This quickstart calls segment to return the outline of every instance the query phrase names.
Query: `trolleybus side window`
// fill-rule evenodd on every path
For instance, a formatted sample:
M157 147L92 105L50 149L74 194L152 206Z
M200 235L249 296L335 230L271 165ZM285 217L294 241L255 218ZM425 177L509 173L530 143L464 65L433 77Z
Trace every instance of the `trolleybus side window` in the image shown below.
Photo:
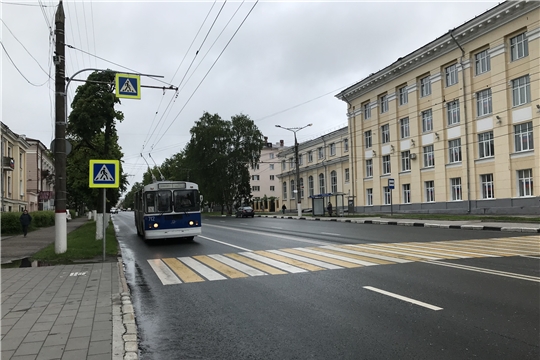
M156 211L155 208L155 193L153 192L148 192L144 195L146 195L145 204L146 202L146 213L153 213Z

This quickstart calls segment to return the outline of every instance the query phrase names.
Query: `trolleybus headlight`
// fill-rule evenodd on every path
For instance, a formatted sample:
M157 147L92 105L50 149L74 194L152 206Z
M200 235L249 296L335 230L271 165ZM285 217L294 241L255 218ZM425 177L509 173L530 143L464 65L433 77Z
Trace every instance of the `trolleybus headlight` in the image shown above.
M153 226L154 228L158 228L159 227L158 223L154 223Z
M190 220L189 223L190 226L193 226L194 225L194 221L192 220Z

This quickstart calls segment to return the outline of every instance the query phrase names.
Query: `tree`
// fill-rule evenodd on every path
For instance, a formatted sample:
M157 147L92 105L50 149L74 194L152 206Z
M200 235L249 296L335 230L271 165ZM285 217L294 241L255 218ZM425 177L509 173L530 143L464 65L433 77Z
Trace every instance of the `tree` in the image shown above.
M123 207L127 209L128 208L134 209L134 194L138 191L143 188L144 185L138 182L135 182L132 188L126 195L124 198L123 203Z

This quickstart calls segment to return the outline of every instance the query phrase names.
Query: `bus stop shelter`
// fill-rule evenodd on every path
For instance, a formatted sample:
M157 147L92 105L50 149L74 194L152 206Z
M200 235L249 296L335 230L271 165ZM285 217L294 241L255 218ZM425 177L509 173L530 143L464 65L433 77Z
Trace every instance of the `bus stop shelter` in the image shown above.
M332 204L334 211L337 216L343 216L345 207L344 203L344 199L345 193L327 193L323 194L313 195L309 197L312 202L313 216L325 216L327 212L326 208L326 204L330 201Z

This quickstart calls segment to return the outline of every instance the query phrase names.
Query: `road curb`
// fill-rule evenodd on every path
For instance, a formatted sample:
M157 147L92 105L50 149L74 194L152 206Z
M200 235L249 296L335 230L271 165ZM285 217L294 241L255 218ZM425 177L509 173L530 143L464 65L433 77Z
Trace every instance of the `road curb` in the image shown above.
M433 223L427 222L400 221L384 220L374 220L352 219L335 218L313 217L310 218L302 217L267 215L255 215L258 217L275 218L299 220L326 221L344 222L348 223L365 224L390 225L435 228L460 229L463 230L480 230L491 231L512 232L535 233L540 233L540 228L516 227L488 226L472 224L458 225Z

